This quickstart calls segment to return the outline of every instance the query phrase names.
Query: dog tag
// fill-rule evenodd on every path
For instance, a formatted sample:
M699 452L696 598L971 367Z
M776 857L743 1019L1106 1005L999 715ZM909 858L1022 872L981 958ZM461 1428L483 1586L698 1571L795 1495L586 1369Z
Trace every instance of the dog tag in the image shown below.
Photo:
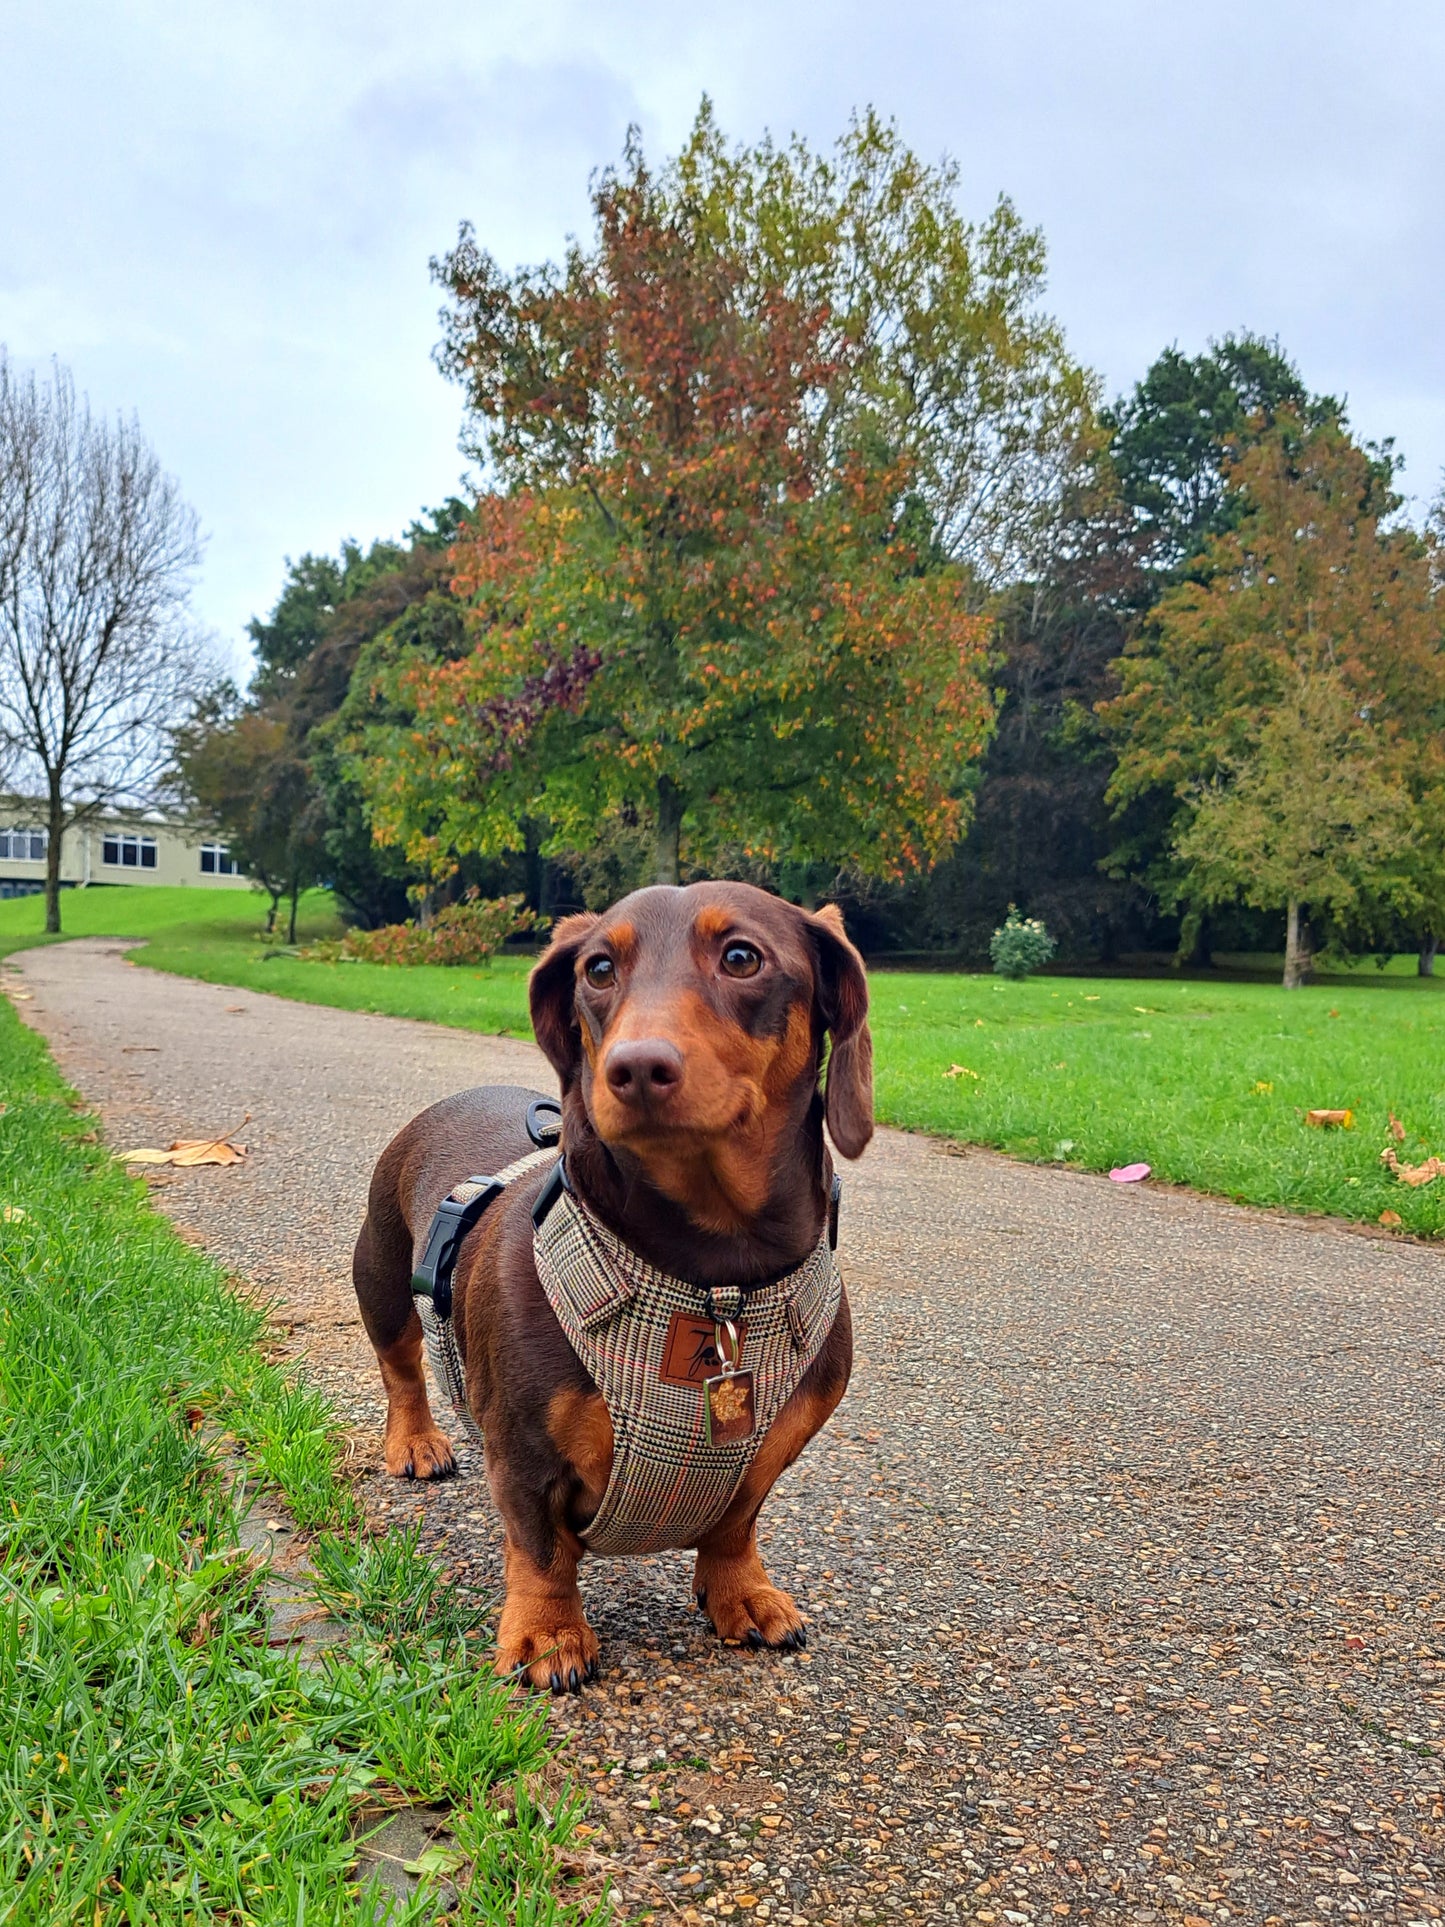
M722 1368L719 1374L705 1378L703 1385L705 1419L709 1446L720 1446L741 1442L751 1437L755 1429L754 1372L737 1370L741 1355L741 1334L731 1319L723 1318L714 1323L715 1349Z
M708 1444L715 1447L741 1442L751 1437L755 1429L754 1372L727 1369L722 1374L705 1379L703 1387Z

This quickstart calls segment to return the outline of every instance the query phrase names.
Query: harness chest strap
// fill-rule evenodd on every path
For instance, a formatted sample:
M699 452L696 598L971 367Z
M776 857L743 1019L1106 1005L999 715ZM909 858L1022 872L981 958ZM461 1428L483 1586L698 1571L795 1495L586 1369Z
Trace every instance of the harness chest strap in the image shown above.
M693 1545L727 1510L768 1430L819 1353L838 1314L842 1290L828 1230L797 1269L756 1287L705 1295L695 1285L658 1270L621 1241L563 1185L534 1233L534 1257L544 1292L566 1336L602 1394L612 1423L614 1446L611 1475L597 1512L582 1536L594 1554L637 1554ZM712 1338L715 1316L735 1323L738 1339L733 1364L752 1378L754 1422L745 1436L712 1440L705 1413L703 1382L720 1368Z
M608 1487L583 1539L596 1555L637 1554L691 1545L725 1513L770 1427L821 1350L839 1312L842 1284L833 1258L837 1201L836 1178L828 1227L801 1266L760 1286L709 1293L657 1269L623 1243L574 1196L559 1165L534 1205L534 1256L540 1281L559 1325L604 1398L613 1429L614 1451ZM474 1177L454 1188L436 1213L412 1287L434 1377L472 1442L484 1439L466 1401L465 1374L451 1315L451 1275L461 1243L485 1210L515 1179L558 1156L546 1147L516 1161L492 1177ZM753 1385L753 1424L749 1436L712 1442L705 1415L703 1383L720 1365L711 1338L716 1318L730 1319L738 1329L734 1364Z

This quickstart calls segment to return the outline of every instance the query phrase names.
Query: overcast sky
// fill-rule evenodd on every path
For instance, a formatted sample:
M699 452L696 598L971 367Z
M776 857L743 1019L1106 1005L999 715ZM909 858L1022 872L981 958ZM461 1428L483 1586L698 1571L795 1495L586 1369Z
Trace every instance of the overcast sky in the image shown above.
M1003 191L1048 237L1051 307L1112 394L1132 383L1167 342L1191 351L1230 328L1277 334L1313 388L1346 395L1359 433L1398 439L1408 491L1429 498L1445 467L1445 8L1439 1L1121 0L906 0L810 7L788 0L703 3L382 5L381 0L189 0L186 5L127 0L4 0L0 29L0 338L18 358L61 357L98 408L132 410L202 516L209 543L197 604L241 663L244 620L275 600L286 556L394 532L458 485L459 398L431 366L438 298L426 268L466 217L506 266L557 255L568 233L586 228L588 172L616 156L632 120L656 153L680 142L706 90L732 136L799 130L827 144L856 105L876 103L925 156L958 159L965 212L981 217Z

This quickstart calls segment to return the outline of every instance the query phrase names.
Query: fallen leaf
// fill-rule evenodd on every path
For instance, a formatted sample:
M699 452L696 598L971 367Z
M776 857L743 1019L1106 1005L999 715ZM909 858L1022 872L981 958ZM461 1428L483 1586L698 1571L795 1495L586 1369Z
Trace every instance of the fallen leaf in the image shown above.
M1354 1119L1353 1111L1348 1109L1312 1109L1305 1112L1305 1121L1307 1125L1323 1128L1334 1127L1347 1129L1352 1128Z
M1133 1010L1140 1014L1158 1014L1155 1007L1133 1006Z
M954 1078L965 1076L978 1080L981 1074L963 1065L955 1063L941 1074L947 1078Z
M6 992L14 1001L28 1001L33 1000L33 994L27 991L15 989L11 989Z
M172 1163L177 1166L230 1165L240 1161L246 1156L246 1146L232 1143L227 1137L208 1141L176 1141L172 1146Z
M1413 1187L1419 1187L1433 1182L1435 1178L1445 1173L1445 1160L1434 1154L1416 1166L1402 1163L1393 1147L1387 1147L1381 1154L1380 1160L1400 1182Z
M6 1223L23 1221L28 1215L24 1209L17 1206L8 1205L3 1208L3 1219Z
M1273 1093L1274 1085L1272 1081L1260 1080L1253 1085L1253 1094L1260 1095L1268 1095Z
M1406 1137L1406 1129L1392 1111L1388 1113L1390 1135L1398 1142L1403 1142Z
M1331 1008L1326 1014L1330 1018L1338 1018L1340 1014L1339 1010Z
M1108 1175L1112 1181L1123 1184L1141 1181L1151 1175L1151 1166L1147 1163L1139 1162L1111 1169Z
M445 1877L461 1870L466 1865L466 1856L457 1848L433 1842L417 1858L403 1862L404 1870L414 1876L427 1877Z
M116 1153L116 1160L133 1164L190 1167L205 1165L229 1166L241 1161L247 1154L247 1146L232 1142L234 1130L211 1140L176 1140L165 1150L147 1147ZM242 1128L251 1119L248 1112L235 1130Z
M1401 1226L1402 1220L1400 1214L1387 1208L1379 1214L1378 1223L1383 1226L1393 1228Z
M1083 1000L1086 1001L1100 1001L1100 994L1086 994Z

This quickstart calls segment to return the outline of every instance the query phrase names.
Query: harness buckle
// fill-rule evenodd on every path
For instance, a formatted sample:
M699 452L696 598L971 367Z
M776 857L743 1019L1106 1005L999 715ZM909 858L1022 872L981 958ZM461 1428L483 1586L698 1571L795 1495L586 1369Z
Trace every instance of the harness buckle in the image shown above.
M442 1200L432 1220L423 1257L412 1278L412 1294L429 1300L439 1318L450 1319L452 1307L452 1276L462 1243L488 1207L507 1188L495 1178L474 1178L456 1189L471 1193L462 1201L451 1195Z

